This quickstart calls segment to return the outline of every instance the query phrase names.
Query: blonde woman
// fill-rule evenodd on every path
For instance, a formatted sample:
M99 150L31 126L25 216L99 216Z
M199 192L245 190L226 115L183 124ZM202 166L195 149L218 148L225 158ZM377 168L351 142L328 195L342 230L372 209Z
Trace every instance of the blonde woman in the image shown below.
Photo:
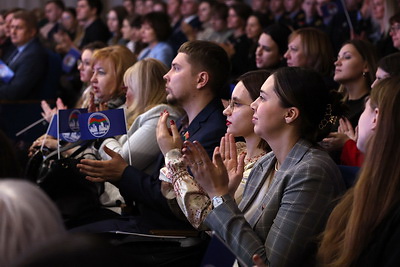
M169 71L161 61L151 58L146 58L136 63L125 72L124 79L124 83L127 87L126 97L127 121L129 129L128 134L123 136L117 140L112 138L106 139L100 146L99 153L103 159L109 159L109 156L103 151L104 145L119 153L128 162L130 152L132 159L132 165L148 173L152 173L155 163L160 151L157 144L156 137L156 127L160 114L164 111L168 111L170 115L170 119L177 120L182 114L175 108L166 103L165 81L162 77Z

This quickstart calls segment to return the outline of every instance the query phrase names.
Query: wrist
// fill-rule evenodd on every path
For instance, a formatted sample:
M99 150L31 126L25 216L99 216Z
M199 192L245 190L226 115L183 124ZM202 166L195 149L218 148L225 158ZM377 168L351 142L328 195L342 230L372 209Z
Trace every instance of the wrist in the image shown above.
M220 191L215 191L211 193L208 194L211 200L212 199L215 197L222 196L229 194L228 190L218 190Z
M225 202L225 200L223 196L214 196L212 199L212 206L214 210L216 208Z

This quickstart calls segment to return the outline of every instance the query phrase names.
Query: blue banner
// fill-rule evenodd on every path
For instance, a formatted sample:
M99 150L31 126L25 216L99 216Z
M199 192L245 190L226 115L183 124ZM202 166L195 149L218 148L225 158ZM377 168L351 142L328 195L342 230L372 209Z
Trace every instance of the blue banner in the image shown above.
M127 133L126 129L126 125L124 111L123 109L112 109L108 110L99 112L87 113L79 115L79 122L82 140L88 140L100 138L105 138L125 134Z

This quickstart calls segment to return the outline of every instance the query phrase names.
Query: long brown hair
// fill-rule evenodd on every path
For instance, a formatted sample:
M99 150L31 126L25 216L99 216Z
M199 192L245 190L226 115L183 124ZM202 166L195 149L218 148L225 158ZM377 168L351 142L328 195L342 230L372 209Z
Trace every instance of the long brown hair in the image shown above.
M375 75L377 67L377 62L378 58L376 49L370 42L363 40L358 40L354 39L356 40L351 40L344 43L342 47L348 44L352 45L357 51L365 62L367 63L368 70L365 74L363 74L366 86L369 90L375 79ZM348 100L348 93L346 88L342 83L337 91L341 92L344 96L343 101Z
M350 266L355 264L372 237L374 231L390 213L393 207L397 206L400 201L400 167L400 143L397 139L400 132L400 89L400 76L382 80L372 89L370 97L371 106L379 109L377 126L374 134L368 142L365 160L356 185L351 189L347 193L331 214L326 227L318 254L318 258L323 266Z

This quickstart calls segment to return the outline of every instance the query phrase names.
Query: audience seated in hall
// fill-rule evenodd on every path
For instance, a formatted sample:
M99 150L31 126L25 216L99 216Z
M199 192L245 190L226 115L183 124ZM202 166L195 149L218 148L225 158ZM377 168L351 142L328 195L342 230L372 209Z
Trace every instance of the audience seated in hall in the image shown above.
M234 89L228 107L222 112L227 118L227 134L221 140L220 151L223 154L231 149L237 150L236 154L239 160L243 160L245 165L243 176L234 195L236 203L240 203L248 177L255 163L270 150L267 143L254 133L252 119L254 114L249 104L258 98L261 86L270 74L267 70L259 70L246 73L238 78L238 82ZM168 113L164 113L161 117L157 127L157 141L165 157L166 165L162 170L166 178L162 183L166 185L162 187L163 194L170 201L177 201L180 208L189 221L195 228L200 229L204 228L203 222L205 218L212 209L212 205L210 199L207 195L202 195L203 190L195 181L184 165L181 151L182 143L175 141L179 139L179 134L175 125L171 125L172 137L166 125ZM237 137L243 137L245 142L237 142L235 147L229 147L230 138Z

